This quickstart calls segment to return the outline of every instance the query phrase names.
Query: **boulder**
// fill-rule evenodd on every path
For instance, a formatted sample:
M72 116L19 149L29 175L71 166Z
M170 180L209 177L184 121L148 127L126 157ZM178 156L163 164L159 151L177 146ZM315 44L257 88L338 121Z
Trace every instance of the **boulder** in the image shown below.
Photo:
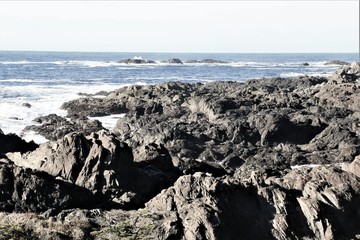
M176 64L183 64L183 63L180 59L176 58L172 58L164 61L160 61L163 63Z

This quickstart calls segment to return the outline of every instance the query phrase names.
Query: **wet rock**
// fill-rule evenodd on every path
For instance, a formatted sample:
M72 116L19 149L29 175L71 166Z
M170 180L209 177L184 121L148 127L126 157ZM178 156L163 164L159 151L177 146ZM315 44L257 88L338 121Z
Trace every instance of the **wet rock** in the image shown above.
M118 63L133 64L155 64L156 62L152 60L148 60L140 58L133 58L131 59L123 59L119 61L118 62Z
M183 63L180 59L176 58L172 58L164 61L160 61L163 63L176 64L183 64Z
M228 63L228 62L220 60L212 59L205 59L201 60L189 60L185 62L188 63L204 63L211 64L218 63L223 64Z

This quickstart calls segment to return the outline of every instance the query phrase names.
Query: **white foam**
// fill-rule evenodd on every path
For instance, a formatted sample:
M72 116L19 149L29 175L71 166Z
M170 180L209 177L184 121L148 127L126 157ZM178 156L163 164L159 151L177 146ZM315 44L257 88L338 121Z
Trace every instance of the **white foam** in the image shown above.
M93 94L100 91L111 91L124 86L124 84L114 85L88 84L90 85L77 85L79 86L69 85L41 86L2 86L0 89L0 128L5 134L14 133L18 135L23 135L22 131L26 126L34 124L33 119L40 116L44 116L53 113L63 117L68 113L60 108L64 102L79 98L78 92ZM35 134L25 133L27 140L33 140L39 142L46 141ZM23 106L24 103L28 103L32 106L29 108Z
M303 165L297 165L291 166L291 169L295 169L308 168L314 168L322 166L321 164L305 164Z
M101 122L104 127L110 130L112 130L116 125L118 120L126 115L124 114L113 114L113 115L97 117L89 117L89 119L93 120L97 120Z
M306 76L304 75L311 76L315 76L328 77L332 75L332 73L330 72L304 72L300 73L292 72L287 72L289 73L284 73L280 74L280 77L286 78L287 77L291 77Z
M21 137L26 141L28 142L33 141L38 144L40 144L48 142L49 140L42 136L38 134L33 131L29 131L29 132L24 133Z

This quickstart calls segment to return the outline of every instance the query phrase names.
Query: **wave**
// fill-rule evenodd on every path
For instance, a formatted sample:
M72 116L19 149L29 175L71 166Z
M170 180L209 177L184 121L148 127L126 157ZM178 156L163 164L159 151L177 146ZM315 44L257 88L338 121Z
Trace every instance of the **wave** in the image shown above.
M284 78L289 77L297 77L306 75L309 76L315 76L328 77L332 75L334 73L330 72L304 72L300 73L296 72L290 72L286 73L281 73L279 76Z

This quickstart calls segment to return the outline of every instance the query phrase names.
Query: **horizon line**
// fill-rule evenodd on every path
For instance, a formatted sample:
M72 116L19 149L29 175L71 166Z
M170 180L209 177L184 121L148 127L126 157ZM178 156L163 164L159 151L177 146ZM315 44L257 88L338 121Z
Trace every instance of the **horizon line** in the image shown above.
M12 50L14 49L8 50L4 50L0 49L0 52L66 52L71 53L69 52L78 53L162 53L166 54L169 53L174 54L172 53L181 54L191 54L189 53L196 54L360 54L360 52L356 51L352 52L348 51L344 51L324 52L295 52L297 51L291 52L229 52L213 51L215 52L207 51L194 52L190 51L172 51L174 52L168 51L104 51L74 50L21 50Z

